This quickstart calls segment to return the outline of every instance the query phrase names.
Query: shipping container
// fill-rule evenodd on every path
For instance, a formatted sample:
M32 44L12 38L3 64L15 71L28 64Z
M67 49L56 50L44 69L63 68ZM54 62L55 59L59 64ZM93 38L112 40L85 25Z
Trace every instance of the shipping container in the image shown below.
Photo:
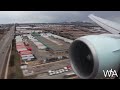
M20 53L21 55L32 54L32 52L27 50L25 51L20 51Z

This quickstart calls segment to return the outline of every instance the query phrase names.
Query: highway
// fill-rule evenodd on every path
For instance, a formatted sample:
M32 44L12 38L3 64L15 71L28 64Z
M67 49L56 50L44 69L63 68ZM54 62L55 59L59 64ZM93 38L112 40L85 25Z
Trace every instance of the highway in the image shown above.
M6 62L8 54L10 52L8 52L10 47L12 43L12 41L14 38L14 34L15 26L12 26L9 31L8 31L6 35L4 35L4 36L0 41L0 78L3 78L3 73L5 69L5 65L7 61Z

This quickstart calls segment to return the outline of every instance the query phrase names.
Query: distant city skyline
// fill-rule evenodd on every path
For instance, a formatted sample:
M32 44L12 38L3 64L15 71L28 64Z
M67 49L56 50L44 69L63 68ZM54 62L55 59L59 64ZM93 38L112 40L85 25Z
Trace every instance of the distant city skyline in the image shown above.
M91 22L93 21L89 19L88 16L89 14L93 14L103 18L118 22L120 23L120 11L0 11L0 24L16 23L52 23L67 22L74 22L79 21L79 22L83 21L87 21Z

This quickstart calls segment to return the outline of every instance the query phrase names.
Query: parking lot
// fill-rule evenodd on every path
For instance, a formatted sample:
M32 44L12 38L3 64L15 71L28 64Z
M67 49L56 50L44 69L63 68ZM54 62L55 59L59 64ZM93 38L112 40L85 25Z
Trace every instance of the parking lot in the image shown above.
M64 61L60 61L52 62L47 64L39 65L34 67L34 73L35 71L37 75L36 76L34 79L65 79L64 76L66 74L70 72L74 72L73 71L72 69L67 70L66 72L64 71L60 73L60 71L58 74L58 71L62 70L64 67L70 66L70 64L69 60L62 60ZM49 71L57 71L56 75L55 73L52 75L50 75Z

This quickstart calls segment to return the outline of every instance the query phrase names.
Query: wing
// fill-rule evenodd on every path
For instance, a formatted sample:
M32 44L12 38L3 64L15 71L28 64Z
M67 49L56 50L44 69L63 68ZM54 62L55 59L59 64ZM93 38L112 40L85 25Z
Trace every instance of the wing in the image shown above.
M88 17L98 24L100 26L111 33L116 34L120 34L120 24L117 23L109 20L103 19L92 14L91 13Z

